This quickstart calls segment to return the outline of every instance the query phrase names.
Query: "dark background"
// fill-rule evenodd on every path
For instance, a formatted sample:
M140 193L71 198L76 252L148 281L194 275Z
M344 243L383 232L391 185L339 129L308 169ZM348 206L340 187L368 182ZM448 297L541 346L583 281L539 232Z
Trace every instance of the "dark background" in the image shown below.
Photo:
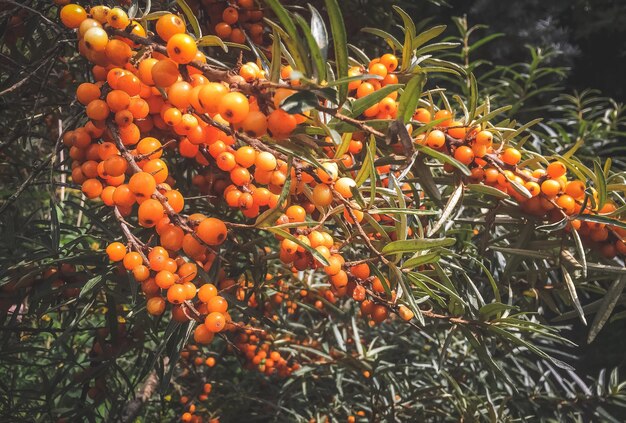
M626 102L626 1L622 0L408 0L391 2L400 6L412 15L414 20L426 25L448 24L448 35L458 35L449 17L466 15L470 26L483 23L490 28L476 33L474 40L496 31L506 34L479 50L479 55L497 65L505 65L529 60L529 54L525 44L559 52L553 59L553 66L571 68L566 85L569 90L596 89L622 103ZM371 49L374 42L381 46L380 39L370 38L360 32L361 27L371 26L385 29L399 37L398 18L391 11L389 0L350 0L341 2L349 32L348 38L367 50ZM314 1L319 8L323 10L323 1Z

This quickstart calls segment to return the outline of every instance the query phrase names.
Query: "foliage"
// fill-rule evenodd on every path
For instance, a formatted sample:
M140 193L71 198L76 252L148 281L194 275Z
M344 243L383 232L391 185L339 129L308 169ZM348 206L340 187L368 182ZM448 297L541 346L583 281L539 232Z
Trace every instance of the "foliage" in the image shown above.
M265 46L246 38L244 47L204 37L211 66L237 69L239 51L278 80L282 64L291 63L302 88L281 103L289 113L308 113L308 118L287 138L263 136L263 143L295 164L314 170L329 161L331 145L336 156L346 152L352 137L367 132L355 166L340 169L355 179L354 202L321 209L307 224L311 227L321 222L342 245L341 253L349 263L372 262L372 272L386 283L378 301L397 314L401 304L416 316L407 322L396 316L374 325L360 313L358 301L331 293L327 275L310 268L296 272L278 260L277 234L288 237L295 224L275 224L282 211L270 209L252 221L211 193L202 192L192 178L207 167L168 149L168 167L185 199L185 214L202 213L229 222L229 240L220 247L217 265L209 265L198 279L218 282L223 271L241 290L224 289L233 318L250 335L267 336L273 348L300 366L284 378L247 367L235 328L206 347L190 342L195 321L181 323L170 319L169 311L155 318L146 311L146 300L132 274L109 262L103 250L112 241L125 239L124 226L150 245L152 229L128 226L103 203L86 200L75 181L62 134L85 123L84 106L73 99L76 85L91 78L87 61L75 52L76 35L59 24L57 7L38 0L22 3L3 3L2 60L14 70L0 79L3 127L0 280L2 286L1 415L8 420L63 421L174 420L190 408L182 399L191 398L198 415L230 421L321 421L355 416L364 421L480 420L497 421L620 421L624 415L626 386L615 367L589 376L581 372L569 331L583 322L588 343L600 336L605 325L625 318L623 257L602 256L598 244L583 242L575 230L563 230L576 217L624 229L621 217L624 206L624 107L592 90L569 93L562 86L567 70L550 64L551 52L529 47L529 62L499 67L475 56L499 36L487 36L460 17L453 20L456 33L428 22L415 23L401 8L377 5L398 28L362 30L379 44L370 50L348 43L357 36L347 10L332 0L314 9L301 4L284 8L279 1L269 1ZM617 210L607 215L568 216L558 220L527 214L517 204L525 189L512 185L508 192L468 179L469 169L445 153L412 141L442 122L421 124L412 117L416 107L455 110L465 124L489 128L501 140L524 151L522 166L535 169L557 160L588 186L584 203L613 202ZM389 51L399 56L398 83L355 100L349 90L349 68ZM145 26L153 27L154 10L176 10L189 21L188 31L209 34L215 22L192 1L161 4L130 2ZM364 119L362 113L399 88L398 119ZM362 225L350 224L343 209L367 210ZM305 195L290 197L290 177L279 198L305 202ZM207 399L197 400L207 382L213 385ZM156 380L155 394L145 394L149 380ZM204 365L207 356L218 360L215 366ZM363 237L364 228L380 237ZM380 171L390 164L394 172Z

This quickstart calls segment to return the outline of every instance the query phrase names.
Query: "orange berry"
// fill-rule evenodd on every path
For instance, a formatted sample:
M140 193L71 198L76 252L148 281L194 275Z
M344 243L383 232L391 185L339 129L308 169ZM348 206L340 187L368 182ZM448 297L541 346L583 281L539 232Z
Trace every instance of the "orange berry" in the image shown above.
M216 246L221 244L225 241L227 234L227 230L226 226L223 221L216 218L211 217L204 220L197 226L196 231L199 238L207 244L211 246Z
M208 303L210 299L216 296L217 296L217 288L212 284L203 284L199 289L197 294L200 301L204 303Z
M429 110L424 108L417 108L413 116L413 120L424 123L429 123L431 120L431 114Z
M174 34L167 42L167 52L170 59L180 64L186 64L194 60L198 51L195 40L189 34Z
M124 256L123 263L125 269L131 271L143 263L143 260L141 256L138 252L129 252Z
M214 333L219 332L223 330L226 324L226 320L224 316L221 312L212 312L207 315L204 324L208 330Z
M248 99L241 93L237 92L231 92L224 95L219 102L219 113L222 118L231 123L240 123L247 117L250 108Z
M380 59L380 63L382 64L387 68L388 72L392 72L397 68L398 64L398 60L396 56L392 54L387 53L387 54L382 55Z
M468 165L473 162L474 158L474 154L472 149L470 147L466 146L460 146L455 150L454 157L455 159L466 165Z
M185 288L180 284L174 284L168 288L167 293L167 299L170 303L175 304L180 304L185 301Z
M122 243L118 242L113 242L106 247L106 252L110 260L114 262L122 261L126 254L126 247Z
M174 14L167 14L162 16L157 20L156 25L156 31L160 38L167 42L173 36L177 34L184 34L186 31L185 23L182 18Z
M352 198L353 195L352 188L356 188L356 182L351 178L343 177L338 179L335 183L334 188L339 194L345 198Z
M445 133L439 130L433 130L427 135L426 139L426 143L429 147L438 149L439 148L443 147L445 144Z
M486 145L488 146L492 144L493 138L493 134L488 131L484 130L479 132L476 136L475 141L476 143L482 145Z
M146 307L149 314L156 316L161 315L165 311L166 303L162 297L158 296L155 296L147 300Z
M505 149L501 156L502 161L507 164L513 166L517 164L521 159L521 155L520 151L514 148L508 148L506 149Z
M170 86L175 83L178 79L180 75L177 63L172 60L168 59L163 59L153 64L150 70L151 76L153 81L156 86L165 88Z
M118 29L124 29L130 24L130 20L128 16L125 11L120 8L116 7L111 9L107 15L107 23L112 27Z
M561 186L558 181L557 181L553 179L549 179L544 181L541 185L541 190L543 194L550 198L554 198L560 192L561 188Z
M164 209L161 203L157 200L149 198L144 201L139 205L138 214L139 220L139 224L144 227L151 227L155 226L158 221L163 217L164 213Z
M201 344L207 344L211 343L214 337L214 333L209 331L205 324L201 324L196 327L194 334L194 342Z
M319 207L325 207L331 204L333 199L332 189L326 184L321 183L316 185L312 191L312 195L311 199L314 204Z
M567 170L565 165L561 162L556 161L549 164L546 169L546 172L550 178L555 179L565 175L565 174Z
M227 311L228 305L227 300L220 296L214 296L207 301L207 310L210 312L215 312L224 313Z
M83 21L87 18L87 13L84 8L77 4L68 4L63 7L60 12L60 18L62 23L67 27L73 29L78 28Z

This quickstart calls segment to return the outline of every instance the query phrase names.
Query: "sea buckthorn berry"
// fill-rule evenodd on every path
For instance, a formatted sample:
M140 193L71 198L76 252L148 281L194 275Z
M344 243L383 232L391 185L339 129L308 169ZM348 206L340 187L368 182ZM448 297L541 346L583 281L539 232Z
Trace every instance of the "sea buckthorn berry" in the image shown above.
M156 189L156 182L154 177L150 173L144 172L138 172L133 175L130 179L128 184L130 190L134 193L137 198L141 200L150 198Z
M304 222L306 218L306 212L303 207L302 207L298 205L291 205L285 212L285 213L288 218L290 222L295 223Z
M237 92L231 92L224 95L219 102L219 115L225 120L231 123L240 123L246 118L249 112L250 108L248 99L241 93Z
M247 146L243 146L236 150L235 155L236 163L245 168L248 168L255 164L256 156L256 151L251 147Z
M490 131L484 130L479 132L476 136L475 141L476 143L482 145L486 145L488 146L492 144L493 140L493 135Z
M180 284L174 284L168 288L167 293L167 299L170 303L175 304L180 304L185 301L185 288Z
M450 126L450 127L447 131L448 135L456 139L465 139L467 132L468 128L464 127L460 121L453 121Z
M337 164L333 162L326 162L322 163L322 167L316 169L316 173L319 178L323 183L330 184L338 179L339 169Z
M222 14L222 20L228 24L231 25L236 23L239 19L239 14L236 8L232 7L229 7L225 8Z
M505 149L501 156L502 161L507 164L513 166L517 164L521 159L521 155L520 151L514 148L508 148L506 149Z
M431 120L431 114L429 110L424 108L417 108L413 116L413 120L424 123L429 123Z
M215 27L215 31L216 35L222 39L228 39L232 33L232 29L233 30L231 26L225 22L219 22Z
M86 31L83 38L85 45L88 49L93 51L100 52L105 50L109 41L108 35L104 29L100 27L92 27Z
M202 221L196 228L196 232L198 236L202 241L211 246L216 246L221 244L225 241L227 234L227 228L223 221L219 220L220 219L210 217Z
M214 333L209 331L205 324L201 324L196 327L194 334L194 341L199 344L204 344L202 345L210 344L214 338Z
M168 176L168 170L167 166L163 160L159 159L153 159L146 162L143 166L143 171L152 175L158 185L159 184L165 182Z
M142 282L146 280L150 277L150 271L148 267L142 264L141 264L137 266L135 266L132 270L133 276L137 282Z
M87 18L87 13L84 8L79 5L75 4L69 4L64 6L61 10L60 14L60 18L63 24L67 27L73 29L78 28L83 21Z
M541 186L541 190L543 194L550 198L554 198L560 192L561 188L559 182L553 179L549 179L542 182Z
M327 185L322 183L317 185L316 185L312 191L312 195L311 199L314 204L319 207L325 207L331 204L333 199L332 189Z
M356 94L356 98L361 98L373 93L375 91L375 87L369 82L362 82L357 89Z
M90 9L90 14L94 20L95 20L102 24L106 22L107 22L107 17L110 10L110 8L106 6L100 5L96 6L95 6Z
M106 119L109 115L110 111L109 107L105 101L99 99L95 99L88 104L86 108L86 113L89 118L96 121L102 121Z
M449 126L452 122L452 116L453 118L452 112L448 110L443 109L436 112L434 118L436 121L441 120L443 121L438 124L441 126L445 127Z
M433 130L427 135L426 139L426 143L429 147L438 149L439 148L443 147L445 144L445 133L439 130Z
M167 270L159 270L155 277L155 283L162 289L168 289L176 283L178 279L177 275Z
M157 200L149 198L141 203L138 210L139 224L145 227L151 227L155 226L158 221L163 217L164 213L164 209L161 203Z
M392 54L387 53L387 54L382 55L380 59L380 63L382 64L387 68L388 72L392 72L397 68L398 64L398 60L396 56Z
M212 312L206 316L204 324L209 331L215 333L221 332L224 328L226 324L226 320L224 316L221 312Z
M267 131L268 124L267 123L267 117L262 112L258 111L250 111L245 119L241 123L241 129L247 134L253 137L259 137L265 134Z
M345 198L352 198L353 194L352 189L356 187L356 182L351 178L346 177L342 177L337 180L334 187L339 194Z
M175 83L178 79L180 75L177 63L172 60L168 59L163 59L153 64L150 70L151 76L153 81L156 86L165 88L170 86Z
M275 156L271 153L267 152L260 152L255 159L255 168L264 171L272 171L276 169L277 165L277 160Z
M553 162L548 165L546 169L546 172L550 178L555 179L565 175L565 174L567 170L565 166L562 162Z
M575 181L571 181L567 183L565 190L566 193L575 199L579 199L584 198L586 186L582 181L576 180Z
M174 14L167 14L162 16L157 20L156 25L156 31L160 38L167 42L173 36L177 34L184 34L186 31L185 23L182 18Z
M101 92L100 88L96 84L88 83L83 83L78 86L76 93L77 100L83 105L87 105L94 100L99 99Z
M110 260L114 262L122 261L126 254L126 247L122 243L118 242L113 242L106 247L106 252Z
M224 298L220 296L214 296L207 301L207 309L209 313L214 312L224 313L226 312L228 307L228 303L225 298Z
M524 183L525 188L529 191L532 196L535 197L541 193L541 188L539 184L535 182L531 181Z
M115 7L108 12L107 19L107 23L112 27L118 29L124 29L130 24L130 20L128 16L125 11L119 8Z
M473 162L474 158L474 154L471 148L467 146L460 146L455 150L454 157L455 159L462 163L466 165L468 165Z
M281 109L278 109L271 112L267 119L267 127L274 137L285 137L289 135L297 126L297 122L295 116L286 112Z
M402 319L406 321L410 321L414 316L414 314L409 308L404 305L401 305L398 310L398 314Z
M170 59L180 64L186 64L193 61L198 51L195 40L189 34L174 34L167 42L167 52Z
M352 208L346 208L344 211L344 217L348 223L354 224L355 223L359 223L363 220L364 216L364 213L360 210Z
M569 215L574 213L576 209L576 202L574 198L566 194L562 194L564 195L560 195L556 201L557 205L562 208L565 213Z
M141 256L138 252L132 251L134 252L129 252L124 256L123 263L125 269L131 271L143 263L143 260Z
M81 189L83 193L87 198L92 199L99 197L101 195L103 188L102 183L97 179L93 178L85 180L82 184Z
M388 71L387 67L384 64L380 63L376 63L371 65L370 64L368 71L370 74L379 76L383 78L387 75Z
M217 296L217 288L212 284L203 284L199 289L197 294L200 301L204 303L208 303L210 299Z
M157 316L163 314L165 310L166 306L166 302L161 296L156 296L148 299L146 306L147 312L151 315Z

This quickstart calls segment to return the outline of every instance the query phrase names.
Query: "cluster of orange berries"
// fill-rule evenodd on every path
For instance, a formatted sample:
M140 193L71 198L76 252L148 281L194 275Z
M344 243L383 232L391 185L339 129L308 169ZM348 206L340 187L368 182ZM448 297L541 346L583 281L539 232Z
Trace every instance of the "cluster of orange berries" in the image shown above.
M246 359L246 367L250 369L255 369L267 375L276 375L280 377L285 377L289 375L300 367L298 363L289 359L285 359L279 350L272 349L272 343L268 340L265 332L258 332L247 329L240 332L235 341L235 345L237 348Z
M592 187L588 187L584 181L576 179L568 179L566 165L559 160L550 162L544 168L536 164L532 168L521 165L522 153L516 148L494 143L494 134L490 131L465 126L461 121L454 120L452 113L447 110L439 110L434 115L434 120L439 122L435 128L426 134L419 135L414 142L448 153L457 160L470 168L471 174L469 178L472 183L482 183L506 193L515 199L525 213L557 222L566 217L589 214L600 215L611 215L617 208L610 200L600 207L594 207L598 200L598 192ZM615 226L572 218L568 220L567 230L577 230L584 240L597 246L604 257L613 258L618 254L626 256L626 245L622 239L626 236L626 230ZM424 108L418 108L413 117L415 121L426 124L432 121L431 112ZM452 172L452 167L446 164L445 169ZM589 195L593 198L585 202L585 197ZM527 192L520 192L519 187L523 187Z
M350 82L348 88L355 98L359 99L369 95L388 85L398 84L398 77L394 72L398 66L398 59L394 54L387 53L378 58L373 59L368 65L367 70L363 67L351 67L348 71L348 76L354 77L365 74L373 75L374 78L363 80L357 80ZM381 100L368 108L363 112L363 116L372 119L395 119L397 115L398 103L397 104L398 92L393 91Z
M219 2L223 9L216 11L218 23L214 27L215 34L223 40L241 44L246 43L246 34L256 44L263 45L263 39L264 27L262 21L264 16L263 11L256 7L254 0L235 0L237 1Z

